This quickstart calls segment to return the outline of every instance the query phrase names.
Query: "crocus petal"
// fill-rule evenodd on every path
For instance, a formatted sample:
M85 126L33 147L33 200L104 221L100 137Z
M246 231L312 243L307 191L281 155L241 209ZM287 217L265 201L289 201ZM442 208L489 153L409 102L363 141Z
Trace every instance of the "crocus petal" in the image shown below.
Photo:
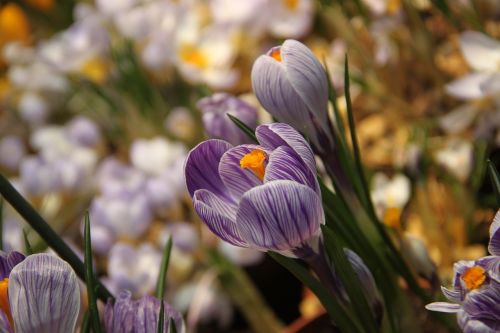
M201 143L191 150L187 158L185 166L186 184L190 194L192 197L197 189L206 189L228 200L232 200L224 185L218 173L219 164L220 160L224 153L232 147L230 144L222 140L212 139Z
M236 211L236 207L230 204L209 191L205 190L197 190L194 195L193 199L196 212L211 231L224 240L236 246L247 246L247 244L241 237L235 223Z
M131 291L121 291L118 295L114 303L110 298L107 303L104 312L104 323L105 329L107 333L129 333L133 332L134 319L135 313L135 307L133 302L131 298Z
M326 124L327 118L328 85L325 71L321 64L308 47L298 41L292 40L286 40L281 47L281 55L284 66L291 85L305 103L315 115L321 124Z
M490 241L488 247L489 252L493 255L500 256L500 210L498 210L490 227L489 234L490 232Z
M481 91L484 95L489 96L494 95L500 92L500 74L499 72L495 72L490 75L488 79L481 83L479 87Z
M253 247L280 251L293 249L299 247L312 237L318 233L320 224L324 223L324 215L319 197L310 187L288 180L277 180L252 189L243 196L237 214L237 225L241 235Z
M262 147L255 145L241 145L230 149L224 154L220 160L219 169L219 174L224 184L233 196L238 199L247 191L254 187L262 184L262 181L249 169L245 169L240 166L240 161L243 157L245 155L256 149L263 149Z
M137 313L134 320L134 333L142 333L157 332L157 326L161 303L160 300L151 296L146 296L137 301ZM173 317L177 332L182 333L184 332L184 327L181 315L173 307L166 303L164 303L164 327L163 332L169 332L170 318Z
M14 332L13 328L12 328L7 316L1 309L0 311L0 333L14 333Z
M48 254L35 254L28 257L18 265L14 267L10 275L8 288L9 300L13 319L15 323L16 332L38 332L65 333L74 331L80 307L80 291L76 275L67 262Z
M24 255L16 251L12 251L8 253L1 252L0 255L0 280L2 280L6 278L8 278L10 273L13 268L14 267L25 259Z
M443 287L441 287L442 292L447 299L451 302L455 302L457 303L463 301L463 293L459 291L455 290L453 290Z
M455 97L465 99L475 99L480 98L485 96L485 93L481 90L481 85L489 79L491 75L490 73L481 72L477 73L473 73L465 76L450 83L446 85L446 89L447 93Z
M500 322L500 293L497 288L489 286L491 287L482 289L468 293L466 298L462 305L465 312L473 319L485 319L497 322Z
M287 123L300 130L307 133L308 129L312 130L311 116L309 109L300 96L291 85L283 64L278 62L268 55L261 55L254 63L251 73L253 90L259 101L266 110L282 122Z
M282 146L273 151L269 158L269 162L267 166L264 181L268 182L276 180L292 180L312 188L320 197L320 191L316 176L315 176L296 152L287 146Z
M288 124L280 123L273 123L258 126L256 130L256 136L260 144L268 149L272 150L284 145L291 147L305 162L314 174L316 171L316 165L313 152L310 146L303 136Z
M458 304L451 303L445 302L436 302L428 304L424 307L428 310L448 313L457 313L461 308L462 307Z
M483 33L471 31L466 31L460 35L460 44L463 55L470 66L477 71L496 71L497 67L500 62L500 42L488 37Z

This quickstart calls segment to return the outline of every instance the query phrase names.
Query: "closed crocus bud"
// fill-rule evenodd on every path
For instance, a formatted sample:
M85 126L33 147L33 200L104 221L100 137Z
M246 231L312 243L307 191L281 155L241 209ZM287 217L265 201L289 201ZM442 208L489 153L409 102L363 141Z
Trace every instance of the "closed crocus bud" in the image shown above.
M204 127L209 136L216 139L222 139L227 141L232 144L237 145L251 142L247 135L233 123L227 114L234 116L251 128L255 129L257 122L257 110L253 107L242 100L236 97L226 93L217 93L213 95L202 99L197 103L197 107L202 111Z
M264 108L281 122L288 123L298 130L305 133L317 148L330 144L332 140L329 134L327 113L328 91L328 85L325 70L309 48L297 41L293 40L286 40L281 46L274 47L255 61L252 71L252 82L254 93Z

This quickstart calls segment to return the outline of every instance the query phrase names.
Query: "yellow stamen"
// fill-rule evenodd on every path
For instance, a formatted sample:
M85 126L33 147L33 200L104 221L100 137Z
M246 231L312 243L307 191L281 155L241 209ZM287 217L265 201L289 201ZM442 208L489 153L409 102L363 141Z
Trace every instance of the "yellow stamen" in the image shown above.
M80 69L80 73L92 81L98 83L102 83L105 79L107 75L107 71L108 67L106 63L103 59L99 58L94 58L89 60L85 63L83 65Z
M190 45L183 45L185 46L181 47L180 54L180 58L185 62L198 68L202 69L207 67L208 62L206 57L200 49L194 46Z
M399 228L400 226L401 212L402 214L401 209L394 207L390 207L385 210L383 218L383 222L388 226L395 228Z
M485 271L482 267L478 266L474 266L472 267L467 269L462 276L462 280L465 282L467 289L471 290L479 288L485 282L486 278Z
M280 62L282 61L281 54L281 50L280 48L276 48L271 50L270 56L277 61Z
M294 11L297 9L299 2L299 0L283 0L284 4L289 10Z
M28 19L21 7L13 3L7 3L6 5L0 6L0 50L9 42L17 41L22 43L26 43L29 41L31 34ZM4 59L0 54L0 67L4 66Z
M0 281L0 308L6 315L11 324L13 323L9 302L8 295L8 283L9 279L5 278L4 280Z
M386 11L387 13L391 15L395 15L401 6L401 0L390 0L387 2Z
M263 181L265 172L265 167L264 163L267 157L264 151L259 149L255 149L243 156L240 160L240 167L246 169L246 168L251 169L256 176Z

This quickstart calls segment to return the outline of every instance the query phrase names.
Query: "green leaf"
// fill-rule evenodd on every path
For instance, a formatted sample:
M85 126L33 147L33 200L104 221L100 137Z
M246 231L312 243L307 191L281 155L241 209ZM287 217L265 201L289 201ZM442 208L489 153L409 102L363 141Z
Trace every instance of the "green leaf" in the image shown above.
M155 293L156 298L163 300L164 295L165 291L165 286L166 276L170 259L171 252L173 240L172 242L172 236L170 236L165 246L161 264L156 286Z
M500 207L500 176L494 164L489 160L488 161L488 168L490 179L492 183L494 192L496 198L497 206Z
M157 327L157 333L163 333L164 329L164 303L163 299L160 299L160 309L158 322Z
M339 327L342 332L349 333L363 332L363 329L359 325L359 321L341 304L336 299L331 296L329 291L315 278L310 273L306 268L293 259L285 257L277 253L272 252L268 252L268 255L288 270L316 295L335 324Z
M334 234L330 228L323 224L322 228L327 253L335 269L335 271L339 276L351 302L350 303L362 325L367 332L378 332L378 326L373 315L371 308L365 296L362 291L361 283L351 264L345 254L343 248L339 244Z
M59 236L25 199L18 192L3 175L0 175L0 192L6 200L45 241L53 250L73 268L75 272L81 279L85 281L85 270L83 262L79 258ZM112 294L108 291L106 287L96 280L96 285L97 289L96 294L102 301L106 302L109 298L113 298Z
M94 333L98 333L102 331L101 330L99 315L96 298L95 291L94 276L92 258L91 236L90 233L90 223L89 214L88 211L85 215L84 230L84 255L85 275L85 279L87 288L88 304L92 329Z
M171 316L169 324L169 333L177 333L177 328L175 322Z
M253 130L243 122L236 117L228 113L226 114L232 122L246 134L251 139L256 143L258 143L258 141L255 135L255 134L254 130Z
M86 310L83 317L81 328L81 332L84 333L89 333L90 331L90 317L89 312L90 311Z
M4 201L3 197L0 197L0 251L3 251L3 213Z
M344 142L346 137L345 133L345 129L342 117L341 116L337 101L337 96L329 70L325 59L323 59L323 65L324 65L328 83L328 97L333 109L336 123L335 125L338 130L339 135L338 136L341 141ZM335 132L331 134L335 137Z
M32 247L29 241L27 233L25 229L23 227L22 233L23 231L23 236L25 248L25 251L26 255L32 255L34 252Z

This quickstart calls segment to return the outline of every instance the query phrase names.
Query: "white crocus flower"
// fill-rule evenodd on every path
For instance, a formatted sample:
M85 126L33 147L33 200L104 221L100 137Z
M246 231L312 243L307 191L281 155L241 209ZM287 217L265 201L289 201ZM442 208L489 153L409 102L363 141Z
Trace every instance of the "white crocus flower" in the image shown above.
M411 191L411 184L409 179L405 175L401 174L396 175L391 179L382 173L376 173L372 180L372 190L371 195L378 217L387 224L395 227L399 226L401 213L404 207L409 202Z
M186 155L186 147L180 143L175 143L168 141L164 138L158 137L151 139L139 139L134 142L130 150L130 157L132 165L136 168L151 176L160 176L166 171L174 166L179 160L183 161Z
M473 163L473 147L471 143L467 141L452 140L447 142L446 146L438 151L435 156L437 163L443 167L461 181L465 181L468 177L472 169Z
M269 30L272 35L279 38L293 38L297 39L302 37L308 33L311 28L314 12L314 2L311 0L273 0L270 4L269 26Z
M472 31L466 31L460 35L460 46L465 59L474 72L448 84L446 88L448 93L458 98L467 99L475 99L494 95L500 92L500 42L493 39L481 33Z

